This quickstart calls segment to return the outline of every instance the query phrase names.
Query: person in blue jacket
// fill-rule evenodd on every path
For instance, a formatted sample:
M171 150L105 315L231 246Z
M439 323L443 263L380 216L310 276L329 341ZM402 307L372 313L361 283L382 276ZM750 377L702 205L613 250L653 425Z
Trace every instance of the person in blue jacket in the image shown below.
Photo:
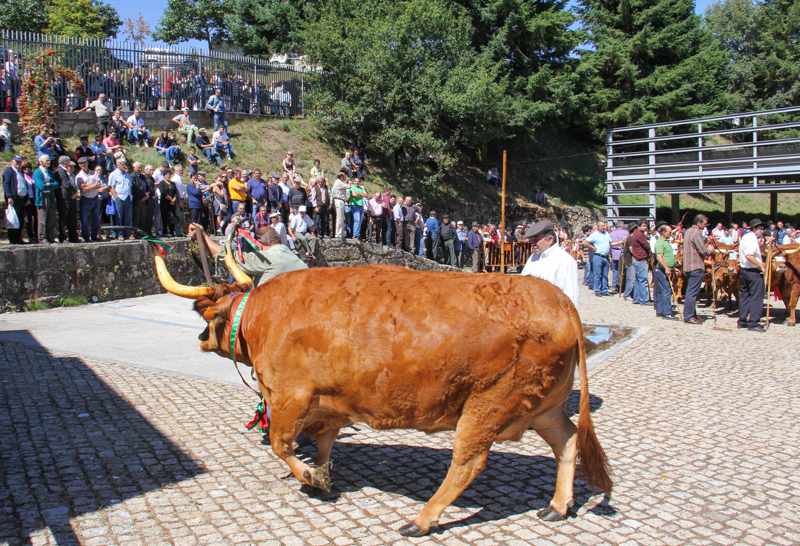
M191 222L195 224L202 224L202 213L204 208L203 199L203 193L199 186L198 173L195 172L190 175L190 181L186 188L188 199L188 203L191 215Z
M60 186L58 180L50 170L50 157L47 155L40 155L38 159L39 167L34 171L33 176L36 191L35 199L35 203L37 210L38 230L39 244L53 244L55 241L55 232L57 223L56 214L56 197L55 192Z
M437 214L435 211L431 210L429 214L429 218L426 220L425 225L427 232L427 237L430 242L429 246L431 254L431 259L437 260L440 238L440 226L437 218Z

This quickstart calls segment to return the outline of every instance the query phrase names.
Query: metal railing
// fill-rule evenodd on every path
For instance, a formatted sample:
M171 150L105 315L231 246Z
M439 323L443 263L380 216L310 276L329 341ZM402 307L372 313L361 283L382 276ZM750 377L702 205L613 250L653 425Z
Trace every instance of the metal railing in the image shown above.
M655 218L656 196L660 194L764 192L800 190L800 107L785 108L655 124L609 129L607 133L607 218L626 220L642 217ZM648 198L647 203L625 204L618 199L624 195L642 195Z
M277 116L294 116L303 114L304 67L287 64L275 64L266 60L219 52L109 40L97 40L5 30L0 30L3 73L0 77L0 111L15 110L20 88L19 81L9 77L13 71L22 79L27 71L26 60L41 51L54 51L53 62L78 72L90 101L105 92L115 108L151 110L175 110L185 107L203 110L215 87L222 89L228 111ZM60 110L66 112L77 110L86 104L64 77L51 86Z

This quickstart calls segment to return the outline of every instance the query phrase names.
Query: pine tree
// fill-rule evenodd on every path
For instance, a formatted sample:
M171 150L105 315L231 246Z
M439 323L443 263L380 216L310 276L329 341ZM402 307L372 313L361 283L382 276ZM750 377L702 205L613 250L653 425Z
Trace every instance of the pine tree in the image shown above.
M578 70L583 76L588 110L597 136L610 127L701 117L726 110L723 75L726 59L708 31L702 27L700 17L694 14L694 0L580 0L578 11L581 21L590 35Z

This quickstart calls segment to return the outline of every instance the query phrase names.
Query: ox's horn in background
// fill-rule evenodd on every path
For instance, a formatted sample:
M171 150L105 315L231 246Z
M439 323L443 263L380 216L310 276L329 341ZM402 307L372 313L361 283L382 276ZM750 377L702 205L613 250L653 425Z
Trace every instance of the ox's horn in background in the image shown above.
M194 299L202 297L213 297L215 293L214 287L193 287L179 284L173 279L169 273L165 262L160 253L157 245L151 242L153 248L156 270L159 280L164 288L169 292L182 297Z
M247 274L243 272L236 262L233 254L232 245L233 236L236 232L237 226L233 226L233 227L228 235L226 252L225 257L225 264L229 271L237 282L248 284L252 287L253 281Z
M799 251L800 251L800 246L798 246L798 247L791 250L782 250L783 253L789 255L796 253Z

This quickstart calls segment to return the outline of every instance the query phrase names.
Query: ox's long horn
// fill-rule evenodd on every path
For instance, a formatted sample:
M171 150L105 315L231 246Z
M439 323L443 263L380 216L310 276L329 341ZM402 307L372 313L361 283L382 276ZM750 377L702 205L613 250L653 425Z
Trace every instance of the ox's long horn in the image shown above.
M160 253L157 245L151 242L153 249L157 275L163 287L169 292L182 297L194 299L202 297L212 297L215 293L214 287L195 287L178 284L169 273L165 262Z
M797 248L790 250L783 250L783 253L789 255L796 253L799 251L800 251L800 246L797 247Z
M237 226L234 226L228 235L227 242L227 251L225 257L225 264L229 271L237 282L248 284L252 287L253 281L247 274L243 272L236 262L232 249L232 242Z

